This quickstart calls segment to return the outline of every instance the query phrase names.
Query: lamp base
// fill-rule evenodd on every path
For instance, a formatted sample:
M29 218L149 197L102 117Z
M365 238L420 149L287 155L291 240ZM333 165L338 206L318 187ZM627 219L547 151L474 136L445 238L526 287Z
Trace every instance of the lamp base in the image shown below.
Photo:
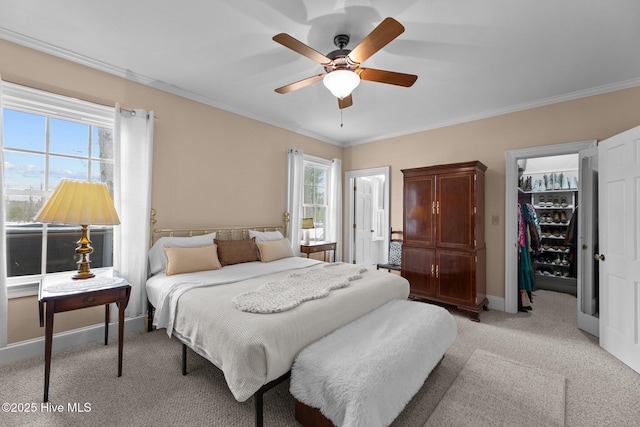
M81 239L77 242L76 253L80 255L80 259L77 263L78 267L78 272L71 278L74 280L82 280L95 277L95 274L90 271L90 262L89 255L93 252L93 248L90 245L88 225L82 225L82 234Z

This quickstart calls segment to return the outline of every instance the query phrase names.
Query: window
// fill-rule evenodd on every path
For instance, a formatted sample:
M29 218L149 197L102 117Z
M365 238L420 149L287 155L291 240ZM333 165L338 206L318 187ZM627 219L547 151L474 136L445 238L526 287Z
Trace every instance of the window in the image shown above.
M305 156L304 165L304 185L303 208L303 218L313 218L314 222L314 229L310 231L310 237L315 240L326 240L326 236L328 212L329 206L328 201L329 175L330 163L317 160L306 160L310 156Z
M3 190L3 197L6 221L7 274L9 278L8 285L31 282L43 274L76 270L75 242L80 238L80 227L37 223L32 220L62 178L107 182L113 196L114 155L113 126L114 109L78 100L3 82L2 105L2 126L5 184ZM92 268L112 267L113 227L91 226L90 236L94 250L91 256Z

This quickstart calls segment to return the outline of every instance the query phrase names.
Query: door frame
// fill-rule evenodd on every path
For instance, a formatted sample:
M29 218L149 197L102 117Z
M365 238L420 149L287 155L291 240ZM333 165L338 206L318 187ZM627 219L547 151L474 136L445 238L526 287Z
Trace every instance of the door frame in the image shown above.
M390 222L390 166L383 167L358 170L345 172L345 189L344 230L344 255L343 260L348 263L352 263L355 259L355 235L353 226L355 219L354 211L355 207L354 186L356 178L371 176L382 175L385 177L384 188L384 201L383 205L385 213L385 225L388 230ZM387 248L389 244L389 237L387 232L383 243Z
M597 146L597 140L582 141L510 150L506 151L505 176L505 250L505 278L504 301L504 311L510 313L517 313L518 309L517 299L518 295L517 288L517 223L516 219L518 215L517 207L518 197L518 160L541 157L546 157L569 154L577 154L582 150Z

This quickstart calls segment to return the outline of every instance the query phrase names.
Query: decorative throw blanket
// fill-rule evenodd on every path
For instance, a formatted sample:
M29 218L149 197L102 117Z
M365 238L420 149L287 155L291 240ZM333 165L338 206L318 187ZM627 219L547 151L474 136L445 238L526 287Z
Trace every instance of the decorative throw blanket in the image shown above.
M268 282L256 290L238 295L232 301L236 308L242 311L256 313L275 313L289 310L299 305L303 302L328 296L331 290L343 288L349 285L349 282L361 278L360 274L366 271L366 267L343 263L334 263L325 265L321 268L308 271L292 273L280 281Z

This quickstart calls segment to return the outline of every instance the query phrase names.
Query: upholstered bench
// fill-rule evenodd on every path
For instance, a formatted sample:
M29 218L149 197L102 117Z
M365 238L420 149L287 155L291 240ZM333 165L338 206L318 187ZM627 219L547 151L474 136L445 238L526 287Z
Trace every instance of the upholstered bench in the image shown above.
M296 420L307 427L330 426L387 426L392 422L421 387L429 374L438 363L457 336L457 325L452 315L444 308L429 304L405 300L393 300L358 319L340 328L302 350L297 356L291 371L290 391L296 399Z

